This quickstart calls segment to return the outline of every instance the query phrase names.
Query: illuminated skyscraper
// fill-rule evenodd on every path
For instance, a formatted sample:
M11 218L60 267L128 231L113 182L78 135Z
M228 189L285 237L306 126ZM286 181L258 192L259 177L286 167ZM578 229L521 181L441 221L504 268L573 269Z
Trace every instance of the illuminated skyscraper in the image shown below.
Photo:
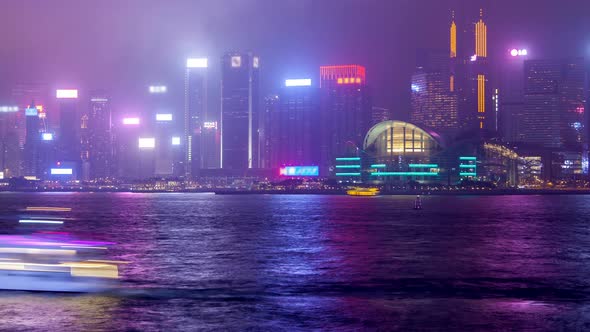
M221 127L221 142L222 148L221 167L227 169L242 170L259 167L259 85L259 58L251 53L227 53L222 58L222 104Z
M522 119L521 131L518 136L522 142L536 145L548 149L554 149L556 153L553 158L554 163L552 172L553 176L559 177L568 175L587 174L588 170L587 159L588 128L586 115L587 81L584 59L580 58L560 60L526 60L524 64L525 82L524 109Z
M18 106L14 105L0 106L0 172L3 172L6 178L11 177L20 176L22 172L21 161L21 150L19 142L19 119L22 115Z
M80 159L81 143L79 133L81 125L81 118L77 111L78 97L78 90L68 89L56 91L56 97L59 103L60 119L60 124L57 148L58 160L62 162L74 165L74 170L73 178L77 178L80 168Z
M522 141L522 126L524 107L524 62L528 53L526 50L515 50L507 51L500 72L499 93L496 101L499 106L498 117L498 126L500 137L507 142L517 142Z
M420 69L412 76L411 91L411 97L412 107L410 119L412 123L434 129L441 133L445 133L451 135L455 134L458 128L457 105L457 95L449 91L448 82L448 74L439 72L427 72Z
M261 168L267 169L271 167L271 156L272 124L272 120L271 116L279 112L280 106L280 100L279 95L275 94L271 94L264 98L264 103L261 118L260 139L260 150Z
M185 86L184 130L185 136L184 144L185 146L185 160L186 176L189 178L199 175L199 169L219 168L219 139L216 140L209 137L205 139L204 135L217 135L218 128L217 123L219 116L218 112L212 112L208 111L207 97L207 73L210 61L206 58L189 58L186 63ZM204 127L206 122L215 123L215 126L208 125L208 129ZM217 161L211 159L217 157Z
M90 96L90 106L88 114L88 149L89 155L88 157L90 168L89 178L93 180L104 180L114 175L115 159L115 150L113 132L113 128L110 97L103 91L93 91Z
M364 137L370 126L371 120L371 103L366 80L366 68L359 65L342 65L340 66L320 66L320 103L322 132L321 145L321 161L320 170L325 176L336 158L358 153L363 143Z
M285 85L278 96L279 106L270 116L270 150L271 154L270 163L270 168L278 168L284 166L318 166L320 162L320 138L321 126L319 121L319 89L313 85L311 79L287 79Z
M147 136L154 136L156 140L156 145L153 152L154 158L154 163L153 168L154 172L151 176L158 175L156 176L164 177L173 175L174 167L174 148L171 143L171 137L180 130L175 128L177 123L181 123L179 114L172 109L167 86L159 84L148 86L149 103L148 110L145 118L145 125L142 131L142 135ZM148 171L148 160L144 157L146 165L143 165L146 175ZM142 153L143 157L148 153Z
M202 165L201 169L215 169L219 168L220 155L219 146L220 146L221 138L219 127L219 123L216 121L206 121L202 123L201 137L202 142L201 144L202 148L201 151Z
M411 95L412 107L410 115L411 122L419 125L428 127L451 136L455 135L458 129L458 97L452 86L449 85L449 80L452 76L452 63L449 63L448 53L443 50L420 50L417 54L417 69L412 77L411 86Z
M457 24L453 13L450 28L450 50L451 72L449 78L449 90L457 92L459 125L465 131L469 132L477 130L482 134L495 132L496 121L492 103L492 89L489 80L487 38L487 26L483 18L483 10L480 10L479 20L471 25L471 29L462 29ZM459 35L458 31L463 31Z
M25 109L26 123L26 137L23 151L24 153L24 176L40 177L42 172L39 156L39 146L41 142L39 111L35 106L34 101Z

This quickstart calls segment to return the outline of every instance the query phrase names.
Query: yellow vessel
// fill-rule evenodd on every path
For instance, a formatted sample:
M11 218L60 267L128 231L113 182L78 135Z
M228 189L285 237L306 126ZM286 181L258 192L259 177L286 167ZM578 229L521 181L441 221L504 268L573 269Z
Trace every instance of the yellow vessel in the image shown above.
M379 195L380 192L378 188L364 188L356 187L358 188L351 189L347 191L347 194L351 196L375 196Z

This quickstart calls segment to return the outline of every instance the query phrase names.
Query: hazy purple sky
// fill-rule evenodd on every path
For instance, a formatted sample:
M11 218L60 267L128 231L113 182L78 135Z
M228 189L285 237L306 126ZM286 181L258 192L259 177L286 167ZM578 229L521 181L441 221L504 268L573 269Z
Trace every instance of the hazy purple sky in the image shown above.
M406 113L409 105L409 78L414 66L416 48L445 48L447 41L450 8L458 8L461 16L477 17L479 7L483 7L488 25L489 47L497 55L513 45L521 45L529 49L533 57L552 57L562 55L576 55L590 57L590 1L584 0L329 0L0 0L0 86L4 95L15 81L44 81L52 87L78 86L84 89L105 88L114 92L116 112L134 108L150 84L159 82L168 85L175 98L175 107L182 108L182 94L184 62L187 56L209 56L212 69L210 96L215 101L219 96L219 59L226 50L252 50L261 56L263 91L270 93L286 77L317 77L319 65L357 63L367 66L368 80L374 91L376 105L392 108L395 115Z

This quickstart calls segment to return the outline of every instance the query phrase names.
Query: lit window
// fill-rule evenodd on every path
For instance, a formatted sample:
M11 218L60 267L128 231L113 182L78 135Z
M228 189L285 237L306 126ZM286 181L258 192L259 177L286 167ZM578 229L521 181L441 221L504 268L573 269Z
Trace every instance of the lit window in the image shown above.
M235 68L240 67L241 67L241 56L232 56L231 59L231 66Z

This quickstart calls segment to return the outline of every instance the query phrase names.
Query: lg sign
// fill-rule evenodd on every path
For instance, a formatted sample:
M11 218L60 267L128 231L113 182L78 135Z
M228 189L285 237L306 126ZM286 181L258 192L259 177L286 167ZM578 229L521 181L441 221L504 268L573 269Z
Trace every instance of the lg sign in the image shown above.
M511 50L510 51L510 55L514 57L519 56L524 56L528 55L528 53L526 49L513 49Z

